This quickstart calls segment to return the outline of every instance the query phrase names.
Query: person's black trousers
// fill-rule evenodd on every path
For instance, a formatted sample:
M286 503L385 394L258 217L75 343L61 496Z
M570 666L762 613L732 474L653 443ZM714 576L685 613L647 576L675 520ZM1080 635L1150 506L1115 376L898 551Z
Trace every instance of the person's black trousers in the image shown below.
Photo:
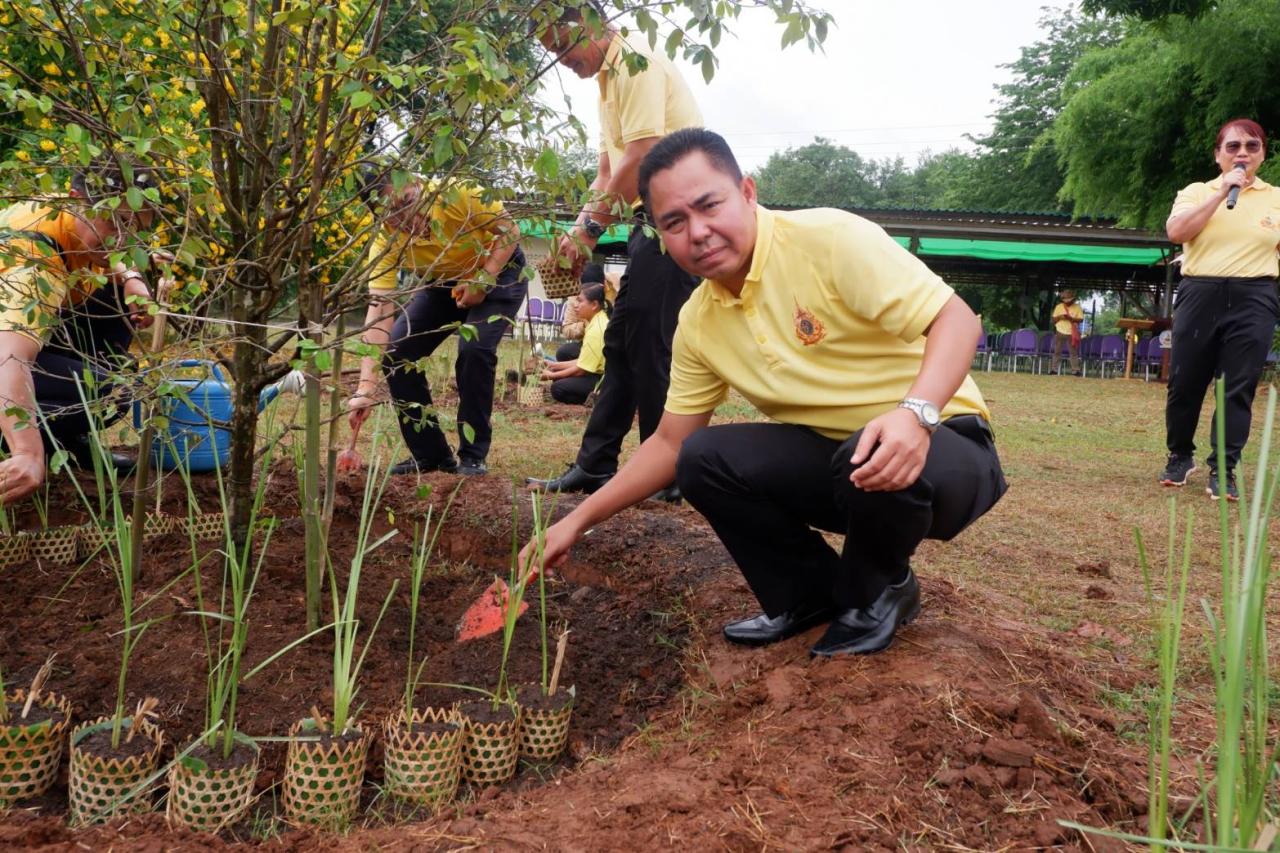
M450 456L452 452L435 412L430 387L419 360L427 358L454 333L459 335L455 374L459 397L457 420L460 456L463 462L483 462L487 456L492 438L491 420L498 345L525 299L527 283L521 274L525 263L523 252L518 249L483 302L466 310L457 306L450 291L455 282L434 283L415 294L395 321L382 362L404 441L413 458L427 468ZM461 334L455 324L463 323L474 327L475 336Z
M601 379L601 374L589 374L566 377L555 380L551 383L550 392L554 400L561 403L575 405L584 404L589 396Z
M1217 376L1224 378L1226 469L1235 469L1250 431L1253 398L1270 349L1280 310L1275 279L1215 278L1185 277L1179 285L1176 296L1166 409L1167 446L1170 453L1193 457L1195 450L1194 437L1205 395L1213 393L1211 384ZM1210 434L1209 467L1217 469L1216 414Z
M913 552L924 538L949 540L990 509L1007 489L990 430L980 417L949 418L932 436L924 470L915 484L897 492L865 492L850 483L850 458L862 431L841 442L800 426L771 423L712 425L686 439L678 458L676 481L687 501L706 517L742 572L766 614L773 618L796 607L833 605L842 610L868 606L886 587L905 578ZM844 534L843 550L838 554L822 537L821 530Z
M662 249L657 235L646 236L643 221L633 226L628 245L628 263L604 335L605 372L596 401L589 418L576 462L583 471L592 474L616 473L622 443L638 414L641 441L654 433L662 416L669 382L672 341L680 309L701 279L682 271Z
M32 369L35 400L48 430L40 428L47 455L55 450L50 440L50 433L60 446L81 446L90 429L91 414L84 404L87 399L100 428L113 423L127 411L130 402L127 395L118 393L114 381L120 371L132 369L133 359L127 354L134 333L117 288L105 284L81 304L63 308L49 340L36 357Z

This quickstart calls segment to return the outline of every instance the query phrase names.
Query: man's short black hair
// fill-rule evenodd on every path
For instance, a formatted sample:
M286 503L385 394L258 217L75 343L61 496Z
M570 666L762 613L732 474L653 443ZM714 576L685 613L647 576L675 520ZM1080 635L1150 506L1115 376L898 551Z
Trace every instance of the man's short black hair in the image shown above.
M530 34L540 36L543 30L551 26L570 24L582 24L587 17L583 10L588 8L601 24L608 21L603 6L596 0L543 0L535 5L529 17ZM555 16L555 21L549 24L545 23L547 17L555 7L562 3L568 3Z
M586 263L584 266L580 275L580 283L584 285L595 283L603 284L605 280L604 270L603 265L596 263Z
M372 211L380 204L381 198L387 187L392 183L391 172L389 168L375 164L366 164L360 168L357 193L367 207Z
M71 188L93 205L105 199L122 195L131 187L144 191L150 189L161 190L160 181L155 169L138 161L129 155L105 152L96 157L85 167L75 172L71 180Z
M640 164L638 176L639 191L643 204L649 209L649 188L652 178L658 173L674 167L676 163L688 155L697 152L702 152L716 170L730 177L737 183L742 181L742 171L725 139L715 132L702 128L684 128L670 134L659 141L645 156Z

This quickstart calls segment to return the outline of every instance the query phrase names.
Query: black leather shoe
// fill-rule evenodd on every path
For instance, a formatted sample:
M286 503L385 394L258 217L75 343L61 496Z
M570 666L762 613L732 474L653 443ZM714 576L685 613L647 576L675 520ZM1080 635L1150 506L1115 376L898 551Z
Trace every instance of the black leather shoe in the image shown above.
M674 504L682 503L683 497L678 485L673 484L660 490L650 497L651 499Z
M762 646L786 639L833 618L835 610L829 606L802 605L773 618L763 614L724 625L723 632L725 639L736 644L752 646Z
M913 573L909 569L907 578L898 584L887 587L869 607L846 610L834 618L824 635L811 650L811 656L827 657L850 654L872 654L888 648L898 628L911 622L920 612L919 588Z
M418 474L438 471L446 473L457 473L459 469L458 459L451 454L435 462L421 462L411 457L391 467L390 475Z
M464 476L480 476L487 475L488 471L486 463L482 460L461 460L457 468L457 473Z
M597 490L612 478L613 474L590 474L573 463L559 478L549 479L526 478L526 483L540 490L560 492L580 492L590 494Z
M64 442L64 447L69 453L71 462L78 467L87 470L93 470L93 457L91 443L88 434ZM133 472L137 466L137 457L115 452L107 452L105 461L112 465L118 473L125 474Z

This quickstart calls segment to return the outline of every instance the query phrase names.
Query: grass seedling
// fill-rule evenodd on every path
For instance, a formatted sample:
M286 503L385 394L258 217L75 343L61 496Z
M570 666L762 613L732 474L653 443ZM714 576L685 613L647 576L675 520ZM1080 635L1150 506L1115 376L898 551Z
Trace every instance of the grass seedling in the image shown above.
M450 508L461 486L461 481L451 494L442 511L439 522L432 528L434 507L429 507L421 529L415 526L414 546L410 567L410 619L405 688L403 703L405 721L412 721L414 696L427 661L425 657L415 666L415 650L416 628L420 602L421 588L430 559Z
M393 583L362 650L357 658L357 641L360 624L356 612L362 568L367 555L398 534L394 529L369 544L373 521L389 479L389 468L381 465L378 451L382 432L381 416L376 424L358 526L356 546L352 557L345 590L340 600L337 582L333 572L329 572L334 623L332 731L335 738L347 732L353 718L352 709L358 688L358 676L369 647L398 585L398 580Z

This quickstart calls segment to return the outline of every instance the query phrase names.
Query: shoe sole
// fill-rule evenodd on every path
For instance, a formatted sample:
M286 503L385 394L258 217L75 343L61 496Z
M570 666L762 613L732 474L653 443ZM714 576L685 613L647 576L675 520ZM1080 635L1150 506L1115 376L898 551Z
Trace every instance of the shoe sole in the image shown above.
M1222 498L1206 487L1206 493L1212 501L1217 501ZM1239 498L1228 495L1226 498L1229 503L1238 502Z
M1195 473L1199 469L1193 465L1184 475L1183 479L1180 481L1176 481L1166 478L1162 478L1158 481L1161 485L1166 486L1180 487L1186 485L1187 482L1191 474Z
M897 627L885 645L875 649L859 652L835 650L827 652L810 651L811 658L831 658L849 655L866 656L881 653L890 648L899 630L911 624L919 615L921 611L921 605L918 600L910 612L899 622Z

